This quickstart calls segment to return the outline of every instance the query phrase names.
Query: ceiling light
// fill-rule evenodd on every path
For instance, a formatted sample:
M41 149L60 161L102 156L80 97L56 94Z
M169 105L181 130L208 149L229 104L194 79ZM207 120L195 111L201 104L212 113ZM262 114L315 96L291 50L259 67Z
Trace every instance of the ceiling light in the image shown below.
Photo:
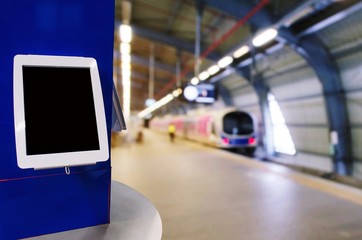
M234 52L233 55L234 58L239 58L248 53L250 49L249 48L249 47L245 45L243 46Z
M234 59L230 56L225 56L225 57L218 61L218 66L221 68L225 68L231 64L233 60Z
M209 74L207 71L204 71L199 74L199 79L202 81L206 80L210 75Z
M172 94L174 97L178 97L180 94L178 90L179 89L175 89L172 93Z
M197 85L199 83L199 79L196 77L195 77L191 79L191 84L193 85Z
M130 54L131 50L130 44L125 42L123 42L120 44L120 48L121 54Z
M130 62L122 62L121 65L121 69L124 70L129 70L130 71L131 70L131 66Z
M207 69L207 72L211 75L213 75L217 73L220 69L218 65L214 65L210 67Z
M171 94L169 94L167 95L158 101L153 104L149 107L140 112L137 116L140 118L144 118L145 117L154 111L168 103L174 99L174 96Z
M122 77L127 77L127 75L130 79L131 73L130 69L122 69Z
M130 43L132 39L132 28L128 25L123 24L121 25L120 26L120 31L119 31L121 42Z
M274 39L277 35L278 33L276 29L270 28L257 36L252 40L252 44L256 47L258 47L262 46L267 43Z
M123 55L125 54L122 54L121 59L123 64L125 62L130 63L131 61L131 56L127 54Z

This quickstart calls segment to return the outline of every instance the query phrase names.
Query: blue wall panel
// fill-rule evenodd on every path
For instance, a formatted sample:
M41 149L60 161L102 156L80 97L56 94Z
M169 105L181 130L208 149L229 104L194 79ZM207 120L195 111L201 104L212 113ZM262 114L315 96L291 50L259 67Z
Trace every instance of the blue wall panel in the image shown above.
M102 88L105 104L108 132L110 137L112 100L113 37L114 27L114 1L85 0L1 0L0 5L0 27L1 31L0 44L0 213L0 239L15 239L60 231L109 222L110 161L99 163L95 165L80 167L71 167L71 175L66 175L63 168L59 169L41 170L35 171L31 169L24 170L17 167L16 159L13 117L13 57L17 54L36 54L92 57L97 60L102 84ZM57 135L57 126L50 130L55 139Z

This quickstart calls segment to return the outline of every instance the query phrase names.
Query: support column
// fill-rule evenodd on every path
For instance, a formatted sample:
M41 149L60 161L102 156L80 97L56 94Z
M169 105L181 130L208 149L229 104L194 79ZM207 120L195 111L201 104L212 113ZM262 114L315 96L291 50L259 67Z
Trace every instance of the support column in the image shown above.
M351 145L351 137L350 126L345 94L343 87L338 65L323 44L317 37L309 36L304 38L298 39L286 29L281 29L279 32L279 36L285 39L295 50L299 54L305 59L314 70L320 81L323 87L323 94L324 96L330 132L336 132L338 141L333 146L334 151L332 156L334 165L334 172L340 175L351 175L353 163Z
M148 98L150 99L154 99L154 75L155 57L155 46L152 42L150 45L150 50L149 67L149 94Z
M196 20L195 39L195 60L194 71L194 75L197 76L199 75L201 62L200 58L201 48L201 27L202 21L203 7L203 1L199 0L197 0L196 3Z

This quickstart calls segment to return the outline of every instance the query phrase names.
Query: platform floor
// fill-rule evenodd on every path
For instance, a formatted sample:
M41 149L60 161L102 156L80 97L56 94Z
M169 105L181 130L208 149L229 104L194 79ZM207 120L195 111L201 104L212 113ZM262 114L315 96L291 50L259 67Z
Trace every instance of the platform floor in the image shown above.
M127 184L147 197L156 207L161 215L163 226L163 240L284 240L362 240L362 191L357 189L293 171L280 165L253 160L224 151L178 139L173 143L169 142L167 136L146 130L144 134L144 140L143 144L131 143L122 143L112 148L112 179Z

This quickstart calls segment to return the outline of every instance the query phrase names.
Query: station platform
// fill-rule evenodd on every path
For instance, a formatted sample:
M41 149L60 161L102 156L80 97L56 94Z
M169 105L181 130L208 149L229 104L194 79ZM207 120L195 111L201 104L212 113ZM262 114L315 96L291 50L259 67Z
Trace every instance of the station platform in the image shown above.
M175 142L171 143L166 135L145 129L143 143L123 142L112 147L112 179L130 186L148 198L155 206L160 214L163 226L162 240L221 240L230 240L240 239L255 240L310 240L338 240L342 239L357 240L362 239L362 190L313 176L304 174L280 165L267 162L258 161L222 150L213 148L196 143L176 138Z

